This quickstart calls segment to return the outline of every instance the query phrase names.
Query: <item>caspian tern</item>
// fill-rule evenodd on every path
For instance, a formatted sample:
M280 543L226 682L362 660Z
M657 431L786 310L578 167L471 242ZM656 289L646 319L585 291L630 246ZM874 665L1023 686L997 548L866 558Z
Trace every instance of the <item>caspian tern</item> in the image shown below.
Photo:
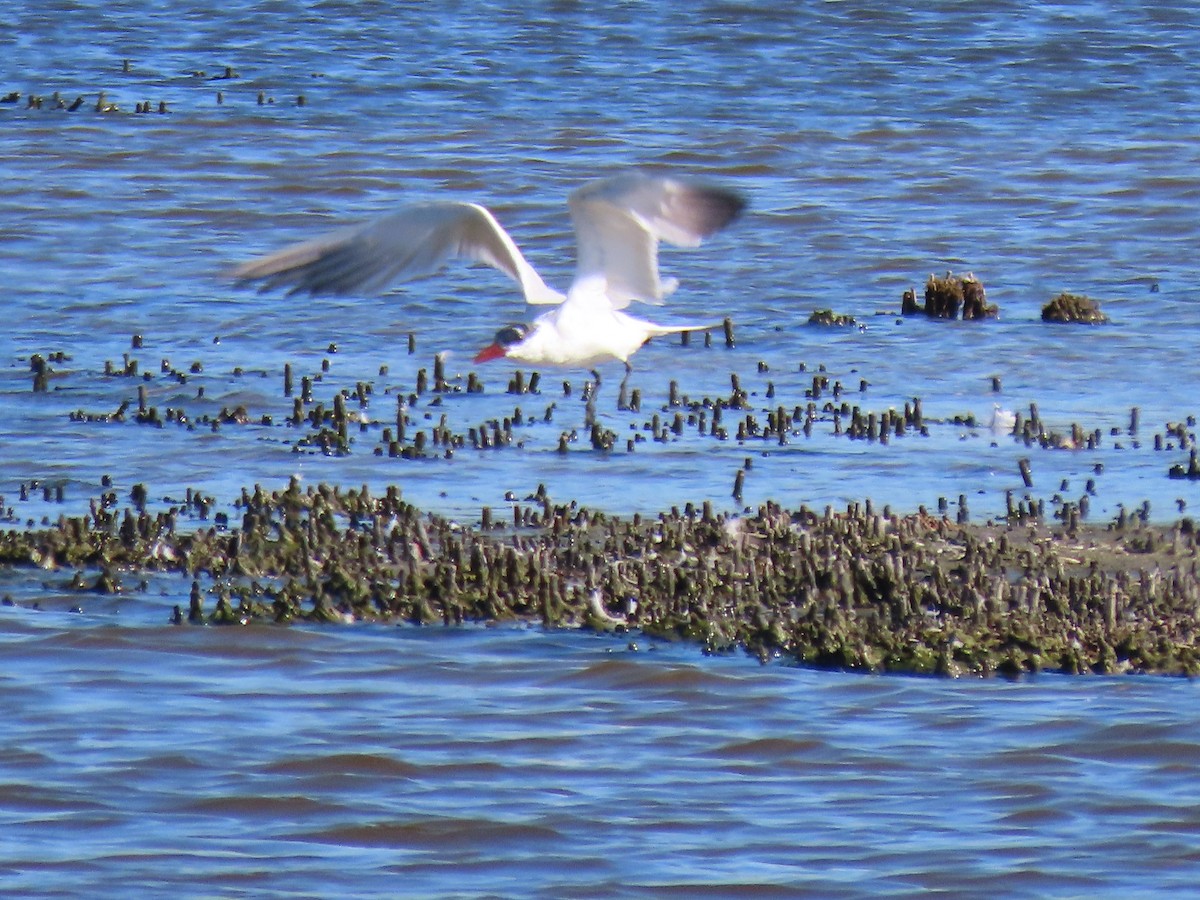
M659 279L657 252L659 240L681 247L694 247L732 221L745 207L745 199L726 189L634 171L585 183L570 194L568 204L578 242L575 276L566 295L550 288L523 256L514 241L485 207L474 203L438 201L412 204L361 226L344 229L243 264L231 272L235 281L262 281L264 289L289 285L289 293L340 294L380 291L389 284L435 273L451 258L484 263L510 276L520 287L528 304L558 304L528 325L511 325L498 331L493 342L475 357L476 363L502 357L537 365L590 366L609 358L623 362L629 372L628 358L651 337L715 327L711 324L659 325L623 313L632 300L659 306L678 284L675 279Z

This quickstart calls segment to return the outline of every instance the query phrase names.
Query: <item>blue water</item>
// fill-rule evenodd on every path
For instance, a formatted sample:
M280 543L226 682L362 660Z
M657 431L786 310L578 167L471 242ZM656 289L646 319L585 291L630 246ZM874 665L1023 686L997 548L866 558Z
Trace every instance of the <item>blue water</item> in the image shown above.
M107 475L122 501L141 482L161 509L196 487L227 507L243 487L321 482L399 486L406 499L469 524L546 486L552 498L629 514L709 499L729 511L771 500L822 507L869 499L904 512L967 500L972 522L1002 515L1009 497L1072 502L1089 491L1091 522L1147 503L1158 522L1195 511L1197 486L1166 476L1189 452L1167 426L1195 416L1195 269L1200 243L1200 17L1186 4L639 4L452 4L55 2L7 11L0 35L0 105L0 493L7 518L34 523L85 510ZM487 629L445 633L363 629L174 630L162 625L190 583L156 581L114 600L69 593L70 572L0 572L0 640L7 728L0 877L18 895L563 894L878 894L1158 895L1196 881L1195 718L1187 681L1041 678L1011 685L852 678L583 636ZM564 286L573 267L565 194L584 180L635 164L719 180L749 197L749 213L698 251L663 251L663 268L683 284L657 317L666 322L734 319L736 347L656 341L633 357L642 412L617 409L618 366L600 367L599 420L620 437L609 454L559 437L582 426L584 371L542 372L540 394L507 395L512 366L469 363L500 325L525 317L515 289L496 272L458 267L383 296L303 301L236 288L221 275L244 259L417 198L447 197L487 203L549 282ZM692 425L665 441L644 440L653 414L670 423L669 382L689 399L728 397L736 374L760 423L771 408L805 406L815 373L843 386L842 400L878 414L920 397L930 434L852 442L819 407L811 432L776 441L716 439ZM458 433L521 413L512 446L405 460L375 454L398 406L441 352L456 387L475 369L486 390L415 398L407 439L442 422ZM328 408L336 392L371 387L348 457L305 452L282 387L285 362ZM981 324L898 319L901 292L947 270L977 275L1001 317ZM1050 431L1101 433L1095 449L1041 449L985 427L996 405L1027 415L1032 403ZM1042 324L1040 307L1062 289L1097 298L1112 324L1082 329ZM184 412L191 426L74 420L139 401ZM812 310L832 307L865 327L829 331L805 325ZM31 392L30 355L58 352L47 393ZM251 424L205 422L242 404ZM99 91L118 111L94 111Z
M715 895L914 896L926 890L961 896L1151 896L1194 884L1199 830L1194 685L1180 681L1043 677L1024 683L873 678L765 667L738 657L697 659L693 650L641 641L631 648L592 636L519 630L275 629L213 630L88 627L9 616L3 654L21 673L1 696L10 739L0 771L0 817L6 829L0 872L13 895L354 896L584 896Z

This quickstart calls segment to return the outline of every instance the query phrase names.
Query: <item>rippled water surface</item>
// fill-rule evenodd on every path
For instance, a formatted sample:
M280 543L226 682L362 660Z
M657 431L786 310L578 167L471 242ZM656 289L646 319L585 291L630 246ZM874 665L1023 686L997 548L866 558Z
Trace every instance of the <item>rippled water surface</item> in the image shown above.
M12 525L77 513L110 484L123 500L141 482L159 507L196 488L228 506L243 487L304 482L400 487L406 500L470 523L536 491L622 514L708 500L729 511L770 500L821 507L868 499L903 510L967 505L973 522L1001 515L1013 498L1055 504L1088 495L1094 522L1143 505L1160 521L1196 507L1196 484L1166 477L1187 460L1195 403L1196 261L1200 254L1200 15L1188 4L610 4L153 3L53 1L7 12L0 47L0 127L0 510ZM625 640L511 629L173 629L164 624L189 582L155 579L115 599L67 591L68 575L0 571L0 696L6 751L0 759L0 885L15 895L462 895L783 894L1155 895L1194 884L1200 870L1193 684L1149 679L956 683L827 675ZM487 202L549 282L566 285L573 263L565 194L585 179L634 164L704 176L745 193L750 212L698 252L664 251L663 266L683 284L657 318L683 322L734 320L736 343L656 341L633 358L641 411L617 409L618 366L600 367L599 420L618 436L612 452L595 452L581 430L559 454L560 437L581 428L586 372L541 372L537 393L508 393L513 367L470 363L498 326L525 317L515 289L495 272L459 267L381 297L304 300L237 289L221 274L250 256L418 198L449 197ZM901 291L946 270L979 276L1001 316L984 324L898 319ZM307 447L282 384L285 363L326 408L344 390L363 421L344 456ZM385 437L403 400L409 433L513 427L507 447L428 447L422 460L389 456ZM826 402L881 414L917 399L928 426L884 442L848 439ZM1028 415L1032 403L1050 432L1095 435L1091 449L1043 449L987 427L995 406ZM750 398L718 438L668 402L672 380L685 401L731 397L733 375ZM1112 324L1081 329L1043 325L1040 308L1062 289L1099 299ZM787 440L736 437L738 421L779 408L800 413ZM861 327L822 330L805 323L821 307L854 316ZM416 394L442 352L451 391ZM32 355L51 359L49 391L32 392ZM160 414L162 427L135 421L139 404ZM473 369L485 390L464 392Z
M914 895L928 889L975 896L1146 896L1195 884L1200 834L1195 687L1182 681L1043 678L1019 684L859 677L759 666L741 657L697 659L693 650L640 642L636 650L599 637L505 629L173 629L79 622L28 613L7 616L3 652L10 671L0 703L9 737L0 769L0 815L7 837L0 854L0 872L15 895L129 895L130 886L185 895L379 896L488 893L505 896L780 895L806 889L816 896Z

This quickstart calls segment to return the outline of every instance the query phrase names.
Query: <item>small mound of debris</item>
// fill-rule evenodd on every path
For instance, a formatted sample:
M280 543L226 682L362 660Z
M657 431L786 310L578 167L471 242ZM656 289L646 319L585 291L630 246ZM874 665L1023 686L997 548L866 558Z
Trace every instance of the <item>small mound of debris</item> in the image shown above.
M834 327L842 327L853 326L857 323L853 316L846 314L839 314L830 309L818 309L811 314L808 323L808 325Z
M1063 323L1101 324L1109 322L1108 317L1102 313L1098 302L1084 295L1062 292L1043 307L1041 316L1043 321Z
M998 317L998 305L987 303L985 291L981 281L971 274L965 276L956 276L948 272L943 278L931 274L925 285L925 301L923 306L918 305L914 288L906 290L902 297L902 315L912 315L923 312L931 318L957 319L961 308L961 318L965 321Z

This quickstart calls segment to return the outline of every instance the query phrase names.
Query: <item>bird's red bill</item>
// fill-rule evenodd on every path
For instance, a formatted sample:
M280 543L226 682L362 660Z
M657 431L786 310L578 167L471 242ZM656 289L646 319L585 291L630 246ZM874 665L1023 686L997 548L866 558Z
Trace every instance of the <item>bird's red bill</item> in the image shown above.
M505 356L505 348L499 344L493 343L479 352L473 362L480 363L499 358Z

